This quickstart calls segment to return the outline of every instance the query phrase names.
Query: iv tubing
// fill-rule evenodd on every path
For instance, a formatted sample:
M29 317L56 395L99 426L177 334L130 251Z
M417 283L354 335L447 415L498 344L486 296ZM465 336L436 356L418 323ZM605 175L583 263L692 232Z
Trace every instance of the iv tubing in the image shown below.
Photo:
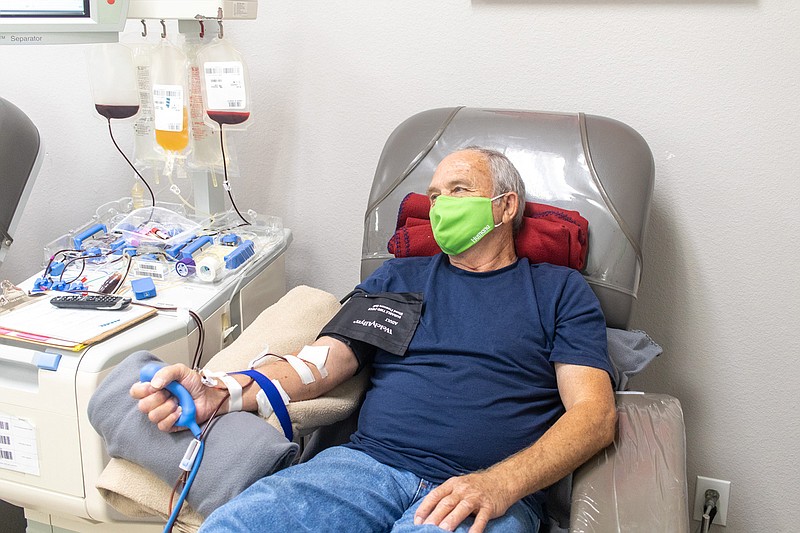
M224 146L223 125L219 122L220 130L220 144L222 156L224 175L224 184L232 205L234 209L244 224L242 225L252 225L241 213L236 205L232 194L228 177L227 167Z
M204 451L204 441L200 440L197 456L196 457L189 476L165 526L164 533L167 533L171 531L182 507L186 497L199 469L202 459Z
M149 191L151 198L152 206L155 206L156 203L154 193L151 187L118 145L113 135L111 124L111 120L109 117L108 122L108 127L110 136L113 143L116 148L136 174L141 180Z

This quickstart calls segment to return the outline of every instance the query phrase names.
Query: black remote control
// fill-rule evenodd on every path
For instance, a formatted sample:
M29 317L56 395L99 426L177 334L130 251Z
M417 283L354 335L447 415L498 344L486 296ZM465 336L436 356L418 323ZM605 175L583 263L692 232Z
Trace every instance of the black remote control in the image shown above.
M89 309L100 310L120 310L129 306L131 302L131 298L109 295L73 295L71 296L59 296L53 297L50 301L51 305L61 308Z

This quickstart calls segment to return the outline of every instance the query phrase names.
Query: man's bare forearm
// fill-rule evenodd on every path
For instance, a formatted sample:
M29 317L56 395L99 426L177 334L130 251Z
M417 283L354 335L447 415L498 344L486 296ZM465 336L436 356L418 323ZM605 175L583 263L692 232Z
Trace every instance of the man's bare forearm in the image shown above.
M496 479L500 490L505 491L512 502L551 485L571 472L613 441L616 424L616 412L614 406L597 405L587 401L576 404L559 419L536 443L487 469L485 473Z
M328 358L325 367L328 373L327 377L322 378L318 369L313 364L307 364L315 379L312 383L303 384L298 374L288 362L281 360L274 360L256 367L255 369L269 378L279 380L281 385L292 401L298 401L316 398L326 393L353 376L358 364L353 352L344 343L329 337L322 337L312 344L316 346L329 346ZM242 375L233 375L235 379L245 386L242 396L243 410L257 411L256 395L260 389L257 385L246 386L251 381L249 377Z

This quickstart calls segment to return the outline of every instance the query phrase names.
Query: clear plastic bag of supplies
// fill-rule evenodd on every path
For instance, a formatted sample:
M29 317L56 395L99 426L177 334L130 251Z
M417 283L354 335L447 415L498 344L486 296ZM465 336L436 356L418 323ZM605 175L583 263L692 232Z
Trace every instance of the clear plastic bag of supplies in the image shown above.
M242 56L230 43L223 39L218 39L204 47L198 52L197 63L200 68L201 84L204 105L208 123L217 127L225 125L227 129L245 129L250 118L249 86L247 68Z
M133 118L140 112L140 103L133 57L130 48L120 43L96 44L88 53L91 85L96 110L98 114L107 120L115 119L119 120Z
M201 224L188 219L172 210L159 207L145 207L140 209L136 209L131 212L114 227L112 231L120 232L127 243L135 247L146 244L166 247L186 240L201 229Z

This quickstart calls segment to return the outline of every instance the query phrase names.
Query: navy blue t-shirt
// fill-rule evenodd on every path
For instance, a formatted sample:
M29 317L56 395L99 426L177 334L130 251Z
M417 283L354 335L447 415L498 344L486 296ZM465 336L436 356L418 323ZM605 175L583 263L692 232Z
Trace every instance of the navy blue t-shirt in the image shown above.
M597 367L610 373L604 318L597 299L578 271L546 264L532 265L524 258L500 270L476 273L453 267L445 255L389 260L359 287L368 292L420 292L425 295L422 317L405 356L395 356L379 349L374 358L372 384L361 409L359 427L348 446L361 450L384 464L409 471L438 484L450 477L486 468L533 444L565 412L558 393L554 362Z

